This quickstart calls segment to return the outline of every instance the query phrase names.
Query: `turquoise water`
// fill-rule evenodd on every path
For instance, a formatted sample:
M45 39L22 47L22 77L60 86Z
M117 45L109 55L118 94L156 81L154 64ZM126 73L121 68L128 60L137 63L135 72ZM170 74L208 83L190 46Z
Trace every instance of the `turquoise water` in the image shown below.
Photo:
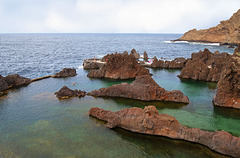
M11 90L8 95L0 98L0 157L45 158L56 157L64 158L95 157L100 158L117 157L159 157L165 158L170 157L182 158L191 157L223 157L201 145L161 137L142 135L119 129L109 129L104 126L104 123L88 116L88 112L91 107L99 107L107 110L116 111L120 110L124 108L136 107L145 108L143 107L150 104L156 106L160 113L166 113L175 117L184 125L190 127L194 127L209 131L220 130L225 130L236 136L240 136L240 112L237 110L214 107L212 104L212 99L216 91L216 83L199 82L188 80L180 80L177 76L181 72L178 70L150 70L153 75L154 80L161 86L168 90L180 89L185 95L189 96L190 104L186 105L182 104L166 102L144 102L126 99L96 98L88 96L81 98L73 98L66 100L59 100L54 96L54 92L58 91L62 86L67 86L72 89L80 89L88 92L99 88L106 87L123 82L132 82L131 80L127 81L119 81L104 79L89 79L86 71L82 69L83 60L94 56L100 58L108 53L129 51L134 48L142 55L146 50L150 57L156 56L171 59L182 56L186 58L190 57L192 52L197 52L206 48L212 51L216 51L233 53L233 49L222 46L181 43L166 43L166 41L180 38L182 34L0 34L0 74L4 76L16 73L25 77L34 78L53 74L59 71L65 67L72 67L77 69L78 74L76 77L61 79L55 79L51 78L35 82L25 87L19 89ZM72 84L74 81L76 85Z
M88 112L91 107L99 107L107 110L116 111L134 106L142 108L147 105L151 104L156 106L160 113L166 113L174 116L183 124L189 127L195 127L207 130L224 130L229 132L236 136L240 136L239 112L228 109L214 108L212 104L212 98L216 90L216 84L203 82L189 81L182 81L176 76L181 72L178 70L150 70L153 75L154 80L161 86L168 90L179 89L186 95L188 95L191 103L186 105L176 103L160 102L144 102L133 100L124 99L98 98L87 96L83 98L73 98L66 100L59 100L54 96L54 92L58 91L61 87L65 85L73 89L80 89L88 92L102 87L106 87L122 82L113 80L101 79L90 79L86 77L87 71L79 68L77 77L58 79L51 78L35 82L25 87L11 91L8 95L0 99L0 157L72 157L171 157L219 157L223 156L214 152L203 146L178 140L174 140L162 137L142 135L119 129L109 129L105 127L103 122L88 116ZM77 85L71 85L74 81ZM122 81L125 82L133 82L131 81Z

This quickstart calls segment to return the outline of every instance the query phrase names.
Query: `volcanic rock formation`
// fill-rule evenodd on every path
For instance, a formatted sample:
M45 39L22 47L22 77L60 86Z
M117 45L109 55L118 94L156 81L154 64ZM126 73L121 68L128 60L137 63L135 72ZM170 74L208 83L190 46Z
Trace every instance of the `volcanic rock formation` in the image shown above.
M188 97L183 94L180 90L167 91L163 88L158 85L150 76L146 75L144 76L137 76L135 80L131 83L130 84L126 83L119 84L110 86L111 87L106 88L102 88L98 90L95 90L87 94L88 95L100 97L117 97L133 99L145 101L169 101L176 102L189 103L189 101Z
M141 58L140 57L140 54L136 52L138 51L134 50L136 49L132 49L130 53L130 55L132 55L137 59Z
M203 50L205 51L200 51L197 53L192 53L191 57L192 58L188 60L185 66L181 71L180 75L177 77L188 79L198 80L207 81L217 82L219 81L222 70L223 70L231 58L231 57L232 56L227 53L219 53L217 50L215 53L211 53L208 49Z
M233 15L230 19L225 21L221 21L220 24L215 27L214 27L207 29L197 31L196 29L191 30L185 33L179 40L181 41L200 42L211 42L225 44L231 44L236 45L239 43L240 39L240 10L237 11L237 12L233 14Z
M68 68L64 68L64 69L57 73L52 76L54 78L71 77L76 76L77 75L76 70L77 69Z
M101 78L106 77L104 78L121 79L126 79L135 78L136 76L149 75L150 75L149 70L143 67L139 64L138 64L136 59L133 55L129 55L125 53L124 54L120 54L116 53L115 54L107 55L106 58L103 58L103 62L105 59L106 63L106 64L102 66L99 70L90 70L89 74L86 76L93 78Z
M240 45L239 43L236 49L235 47L234 54L236 56L240 56Z
M133 132L147 134L152 135L163 136L175 139L180 139L204 145L217 152L234 157L240 157L240 138L232 136L230 133L223 131L208 132L195 128L188 128L182 125L172 116L165 114L159 114L159 113L155 106L148 106L143 109L134 107L135 108L125 109L116 112L106 111L97 107L89 109L89 115L99 119L107 122L106 127L113 128L117 127L125 129Z
M78 90L74 89L76 90L72 90L65 86L64 86L57 92L55 92L56 97L60 99L66 99L72 97L77 97L81 98L79 97L84 97L86 93L85 91Z
M8 89L9 87L7 82L6 82L4 77L0 75L0 92Z
M187 61L188 60L182 57L176 58L174 60L170 61L165 61L160 59L159 61L156 57L157 56L154 56L153 61L153 63L148 67L157 68L173 69L182 69L185 65Z
M225 68L222 73L217 87L218 87L216 94L213 100L214 105L226 107L230 107L240 109L240 57L238 56L233 56L231 60Z

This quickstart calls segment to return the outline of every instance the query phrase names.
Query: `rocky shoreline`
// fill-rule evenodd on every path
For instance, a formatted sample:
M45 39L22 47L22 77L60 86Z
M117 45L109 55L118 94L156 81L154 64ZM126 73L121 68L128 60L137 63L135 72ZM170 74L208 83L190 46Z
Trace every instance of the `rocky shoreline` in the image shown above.
M223 131L219 131L211 132L205 131L195 128L188 128L179 123L174 117L166 114L159 114L159 113L155 106L148 106L143 109L134 107L134 108L125 109L115 112L107 111L97 107L89 109L89 115L96 118L107 122L106 127L113 128L122 128L133 132L158 136L163 136L175 139L179 139L200 144L206 146L212 150L218 152L222 154L227 155L234 157L240 157L240 138L232 136L230 133Z

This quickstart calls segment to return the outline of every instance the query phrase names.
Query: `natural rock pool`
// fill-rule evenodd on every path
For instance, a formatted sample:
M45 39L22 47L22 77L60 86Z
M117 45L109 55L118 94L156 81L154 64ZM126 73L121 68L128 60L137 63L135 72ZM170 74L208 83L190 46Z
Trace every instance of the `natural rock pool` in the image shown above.
M66 86L72 89L79 89L89 92L93 90L123 82L133 82L130 80L126 81L102 79L91 79L87 77L88 70L78 69L78 75L74 77L56 79L52 78L37 81L25 87L9 91L8 95L0 98L0 157L102 157L200 157L225 157L212 151L206 147L200 145L179 140L175 140L162 137L151 136L134 133L120 129L110 129L105 127L103 122L88 116L88 112L91 107L99 107L106 110L117 111L125 108L134 107L143 107L147 105L155 105L160 113L165 113L173 116L182 124L189 127L193 127L211 131L218 130L224 130L229 132L235 136L240 136L240 111L226 108L214 107L212 103L212 99L216 91L216 83L194 81L190 80L181 81L177 76L181 70L156 70L150 69L153 78L159 85L167 90L179 89L190 98L190 104L186 105L184 104L164 102L143 102L134 100L124 99L96 98L88 96L81 98L72 98L65 100L58 100L54 93L58 91L61 87Z

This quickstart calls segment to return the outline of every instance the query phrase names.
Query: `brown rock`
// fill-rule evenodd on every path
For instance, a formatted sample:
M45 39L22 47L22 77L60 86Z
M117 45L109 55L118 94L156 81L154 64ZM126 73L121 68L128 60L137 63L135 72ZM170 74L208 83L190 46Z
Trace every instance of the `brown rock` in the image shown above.
M157 56L154 56L153 61L153 63L149 66L147 67L157 68L172 69L182 69L185 65L187 61L188 60L182 57L176 58L174 60L170 61L166 61L159 59L159 60L155 57Z
M240 42L237 47L236 49L235 47L234 54L236 56L240 56Z
M9 88L8 84L5 80L5 78L0 75L0 92L8 89Z
M237 11L237 12L233 14L233 15L230 19L225 21L221 21L220 24L215 27L214 27L207 29L197 31L196 29L191 30L185 33L179 40L183 41L198 42L210 42L226 44L232 44L236 45L240 40L240 10Z
M145 62L148 62L148 55L146 51L144 51L144 53L143 57Z
M231 57L232 56L227 53L220 53L218 52L212 53L207 49L203 50L205 51L200 51L197 53L192 53L192 55L191 59L187 60L187 61L184 68L182 69L180 75L177 77L188 79L198 80L207 81L218 82L220 78L220 75L222 71L229 61Z
M30 82L31 84L31 79L23 77L17 74L12 74L14 75L9 75L4 78L7 83L9 87L17 87L29 84Z
M157 68L163 68L164 62L163 60L159 60L155 57L157 56L155 56L154 55L153 62L150 67Z
M137 52L135 49L132 49L130 55L132 55L137 59L139 59L140 58L140 54L138 53Z
M150 75L149 70L143 67L139 64L137 63L136 58L132 55L122 54L118 54L114 53L116 54L107 55L105 59L104 60L108 59L107 60L106 64L101 68L98 70L91 70L88 75L88 77L99 78L103 78L103 77L107 78L118 79L126 79L135 78L136 76L149 75Z
M92 59L85 59L83 63L83 68L86 69L99 69L105 64L107 63L103 62L102 61L101 59L94 59L96 60Z
M76 90L72 90L65 86L64 86L57 92L55 92L56 97L58 97L60 99L66 99L72 97L77 97L81 98L79 97L84 97L86 93L85 91L78 90L74 89Z
M180 139L204 145L215 151L225 155L228 155L234 157L240 157L240 138L233 136L227 132L223 131L219 131L211 132L205 131L195 128L188 128L182 125L172 116L165 114L159 114L159 113L155 106L148 106L143 109L134 107L133 108L125 109L116 112L106 111L102 109L96 107L89 110L89 115L99 119L107 122L106 127L113 128L117 127L125 129L133 132L147 134L152 135L163 136L175 139Z
M117 97L133 99L145 101L169 101L176 102L189 103L189 101L188 97L184 95L181 91L177 90L170 91L166 91L165 89L160 87L150 76L146 75L144 76L137 76L135 80L131 84L125 83L114 85L110 87L106 88L102 88L98 90L95 90L87 94L88 95L100 97Z
M235 108L240 109L240 57L238 56L233 56L231 59L231 60L225 68L222 73L219 81L217 87L218 88L215 96L213 100L214 105L219 106Z
M76 69L68 68L64 68L64 69L57 73L52 76L54 78L71 77L78 75L76 73Z

